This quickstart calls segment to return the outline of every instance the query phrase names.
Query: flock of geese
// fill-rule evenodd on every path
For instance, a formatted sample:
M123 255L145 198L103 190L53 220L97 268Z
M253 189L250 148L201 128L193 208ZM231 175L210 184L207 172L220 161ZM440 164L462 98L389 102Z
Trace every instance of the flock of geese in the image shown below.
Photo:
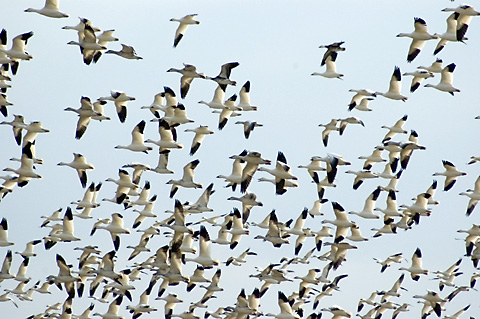
M70 130L56 133L50 125L17 112L16 102L6 96L15 90L15 79L32 70L22 65L37 63L36 52L27 52L28 45L37 39L36 30L12 35L6 24L0 33L0 100L2 145L15 145L17 154L2 154L2 161L10 159L0 186L0 309L14 318L130 318L197 318L239 319L269 317L280 319L353 318L371 319L413 317L455 319L480 316L480 306L466 300L478 300L477 281L480 276L480 228L474 208L480 199L480 177L471 179L479 158L473 154L462 163L451 161L445 145L445 159L426 167L431 179L416 178L413 185L401 184L430 146L420 141L423 127L409 128L409 115L396 118L385 116L381 134L375 137L376 146L369 149L353 136L354 124L358 135L371 124L357 117L374 110L368 106L383 98L410 103L418 94L434 94L421 86L438 90L453 104L462 91L454 85L453 74L457 66L468 67L461 59L444 63L438 54L468 41L470 24L480 12L466 4L442 10L435 14L446 19L446 33L429 33L425 19L414 16L414 31L395 35L412 39L409 48L405 47L406 60L412 69L427 41L437 41L432 64L405 73L394 63L387 91L350 88L344 110L350 116L328 119L319 115L318 134L299 143L313 145L316 155L288 154L288 141L278 141L268 122L260 123L259 116L268 106L257 105L255 80L236 81L235 73L249 61L219 61L216 76L208 76L189 63L166 70L176 85L163 84L150 105L138 106L139 97L113 88L108 96L79 96L79 107L65 106L64 110L49 110L70 115ZM123 43L118 51L107 48L120 42L113 29L103 30L86 17L80 17L77 25L66 25L57 32L77 32L68 44L80 48L64 59L77 60L88 73L103 62L105 54L115 54L129 66L149 60L138 55L132 45ZM426 242L408 239L409 235L432 221L446 202L437 200L439 194L458 193L465 206L454 208L442 223L449 224L451 218L466 218L472 227L454 230L463 247L456 255L445 255L439 243L435 254L442 269L432 268L424 259ZM52 156L43 151L51 135L59 134L72 145L79 145L96 130L99 147L110 147L100 164L88 162L92 153L73 152L72 160L48 163ZM44 166L52 164L61 182L57 193L67 184L82 192L81 198L32 198L21 194L46 181ZM323 72L310 73L332 82L347 76L337 72L336 63L349 53L348 40L319 45ZM179 51L190 36L188 27L201 28L197 13L169 19L178 24L172 35L174 51ZM16 14L37 13L44 19L73 19L61 10L58 0L46 0L44 8L29 8ZM332 152L334 145L350 138L357 147L355 159ZM2 206L21 207L22 201L40 201L52 211L6 211ZM196 106L189 98L200 81L208 81L213 89ZM117 157L133 159L116 168L117 176L98 175L98 168L116 162ZM248 148L259 134L269 134L264 149L278 149L274 154ZM114 145L98 132L112 122L126 134L113 133ZM286 212L289 202L300 202L299 191L313 195L310 201L300 203L304 210ZM365 264L354 262L370 244L376 256ZM408 243L409 250L399 252L396 247L381 250L388 238L400 238L391 245L401 247ZM359 193L368 189L364 202L352 202L349 192ZM402 93L402 77L412 76L408 97ZM472 188L461 192L456 184L468 177ZM208 165L208 180L198 178L197 171ZM195 107L203 110L202 118L186 115ZM236 125L237 138L231 139L225 131ZM296 113L287 111L280 119L287 123ZM207 117L215 117L215 127L204 125ZM418 191L409 202L403 197L408 191ZM264 192L257 192L262 181L269 183ZM238 146L238 153L224 154L232 146ZM263 199L274 195L277 207ZM435 77L441 77L437 84L423 82ZM13 233L23 240L21 244L11 240ZM345 270L361 269L361 277ZM147 128L158 127L159 138ZM37 226L29 230L25 218ZM230 171L218 171L227 162ZM422 235L427 242L434 235ZM337 305L327 300L337 297ZM355 292L369 291L364 297ZM291 163L301 157L304 163ZM141 121L130 120L141 114ZM215 145L205 151L205 144Z

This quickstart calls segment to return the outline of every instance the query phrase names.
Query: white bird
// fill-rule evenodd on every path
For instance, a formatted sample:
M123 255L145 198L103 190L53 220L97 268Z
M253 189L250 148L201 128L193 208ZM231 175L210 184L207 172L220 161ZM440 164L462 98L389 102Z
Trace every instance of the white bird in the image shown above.
M365 201L364 207L362 211L358 212L352 211L348 213L350 214L354 214L367 219L378 219L381 217L380 216L373 213L375 206L376 200L377 200L380 193L381 189L377 187L367 198Z
M326 62L326 68L325 72L314 72L310 75L315 76L321 76L327 78L336 78L341 79L344 75L340 73L336 72L336 64L335 62L337 57L337 53L336 52L332 52L326 59L325 64Z
M230 85L235 86L237 82L230 80L230 78L231 70L236 67L239 66L239 62L229 62L231 63L222 64L220 73L215 77L208 77L206 78L217 82L225 92L227 85Z
M181 39L183 38L186 31L189 25L196 25L200 24L200 22L193 19L198 15L196 14L190 14L178 19L174 18L170 19L170 21L179 22L179 25L176 30L175 35L173 47L177 47Z
M452 63L443 68L443 69L441 73L441 79L439 83L435 85L433 84L426 84L425 87L431 87L441 91L450 93L453 97L455 92L460 92L460 90L454 87L453 84L453 71L455 70L456 64Z
M268 228L267 234L265 236L261 235L257 235L254 239L263 239L263 241L267 241L271 242L274 247L277 248L281 247L281 245L289 243L288 236L284 236L286 235L280 227L276 214L274 209L269 215Z
M207 128L209 127L207 126L200 126L193 129L186 129L185 132L194 132L195 134L194 138L193 138L190 150L190 155L192 155L196 153L196 152L199 148L205 137L205 136L210 135L215 133Z
M437 172L432 175L435 176L444 176L446 177L444 185L444 191L448 191L452 188L456 181L457 177L461 176L465 176L467 174L464 172L462 172L457 169L454 164L449 161L443 159L442 163L446 171L442 172Z
M355 92L355 94L352 98L348 106L349 106L349 111L358 106L362 99L366 97L376 97L376 93L373 91L369 89L349 89L349 92Z
M225 175L218 175L217 178L223 178L228 184L224 187L232 187L232 191L236 191L236 186L242 182L242 172L244 168L244 164L245 162L244 160L240 158L236 158L233 163L231 174L227 176ZM248 152L245 150L238 156L246 156Z
M388 91L383 93L381 92L375 92L376 95L381 95L387 98L394 100L400 100L404 102L408 99L407 97L402 95L401 92L401 75L400 68L396 66L395 65L394 71L391 78Z
M202 100L197 103L208 105L207 106L212 109L222 110L226 107L223 103L224 98L225 94L225 91L219 84L215 90L214 95L211 101L210 102L206 102Z
M85 188L87 183L87 175L86 171L89 170L93 170L94 168L93 164L87 163L87 162L86 158L81 154L77 153L73 153L74 157L73 161L68 163L64 162L60 162L56 165L63 166L67 166L72 168L76 170L80 180L82 187Z
M198 165L200 161L197 159L186 164L183 169L183 175L181 179L179 180L170 179L167 183L172 185L169 197L173 198L179 187L192 188L202 188L202 185L198 183L194 182L194 171L195 169Z
M118 313L123 299L123 295L120 295L110 303L108 309L106 313L99 313L97 312L92 315L95 316L99 316L103 318L104 319L122 319L125 317L118 315Z
M5 121L0 122L0 125L11 125L13 130L14 137L17 144L17 145L21 146L22 134L23 129L26 125L24 121L24 117L21 115L14 115L14 119L13 120L9 122Z
M182 74L182 76L180 80L180 87L181 97L183 100L186 96L189 90L191 84L195 77L196 78L201 78L205 79L206 75L202 73L198 73L196 68L194 65L183 63L184 66L183 69L170 68L167 72L176 72Z
M25 12L34 12L48 17L55 18L68 18L69 16L68 14L64 13L59 10L59 1L61 0L46 0L45 3L44 7L40 9L29 8L25 9Z
M185 258L185 262L191 261L195 262L199 264L206 269L210 269L214 266L218 266L220 263L219 261L211 257L210 246L211 241L207 229L202 225L199 233L200 237L199 244L199 255L194 258Z
M444 33L440 34L435 33L434 36L435 35L440 39L435 49L433 54L435 55L442 51L445 46L449 41L453 42L457 42L457 28L458 23L457 23L460 16L460 14L456 12L453 12L446 20L447 26L446 30ZM463 42L463 40L469 40L465 37L462 37L461 42Z
M333 131L340 131L340 128L336 125L340 122L339 121L338 119L331 119L331 121L329 123L325 124L320 124L317 126L324 127L324 129L322 132L322 140L325 147L327 146L330 132Z
M8 50L4 48L0 47L0 52L2 52L12 59L29 60L30 60L34 57L27 52L26 51L26 46L29 38L33 36L33 31L29 31L31 32L21 34L17 36L12 39L12 47ZM16 68L14 73L15 74L16 72Z
M114 147L117 149L125 149L136 152L141 152L148 153L148 151L153 150L153 148L144 144L144 134L145 124L146 124L144 120L142 120L136 125L132 131L131 136L132 134L132 140L131 144L127 145L118 145Z
M480 200L480 175L476 180L473 189L469 189L465 192L462 192L458 194L461 195L469 197L469 201L467 206L466 215L470 216L479 200Z
M327 223L336 226L336 232L334 238L334 243L339 243L347 237L348 230L354 223L348 220L348 216L344 209L341 205L336 202L332 202L332 205L335 216L335 220L330 220L326 219L322 221L322 225Z
M168 164L168 159L170 151L170 149L167 149L159 151L159 158L157 166L154 168L150 170L160 174L171 174L175 173L171 170L167 168Z
M425 70L417 70L413 72L407 72L403 73L403 76L413 76L412 81L410 87L410 92L412 93L416 91L424 79L431 78L435 76L432 72Z
M21 162L20 168L16 169L10 168L5 168L4 171L10 171L15 173L18 175L17 184L20 187L26 186L31 178L41 179L42 176L36 173L34 169L32 153L33 144L28 141L22 149L22 153ZM25 141L25 136L24 139Z
M378 178L378 175L368 170L355 171L351 170L347 170L346 173L348 173L356 175L356 176L353 183L353 189L357 190L362 183L363 183L364 179L377 178Z
M457 41L461 41L465 39L465 35L468 29L469 24L473 16L479 16L480 12L475 10L473 6L467 4L463 4L455 8L445 8L441 10L444 12L454 12L459 14L457 20L456 33L456 37Z
M125 92L117 90L111 90L110 95L111 96L101 97L97 100L100 101L113 101L115 105L118 117L121 123L124 123L126 119L127 113L127 107L126 109L127 102L135 100L135 97L128 96Z
M385 260L381 260L376 258L372 258L383 267L381 267L381 272L384 272L391 264L395 263L399 263L404 259L402 253L398 253L387 257Z
M252 208L256 206L263 206L263 202L257 201L257 197L254 193L247 191L243 196L239 198L234 196L227 198L227 200L236 200L241 202L242 204L242 217L243 223L246 223L249 217Z
M160 141L155 141L151 139L145 140L145 143L152 143L158 146L160 152L167 149L182 149L184 144L177 143L176 138L177 140L177 135L175 125L171 125L163 117L158 120L159 125L158 130L160 137Z
M234 94L224 102L224 108L220 111L218 129L221 130L224 128L227 123L229 119L237 108L234 104L237 98L237 94Z
M130 59L137 60L144 59L140 56L138 56L135 50L132 46L128 45L122 43L122 49L118 51L113 50L109 50L104 53L107 54L113 54L117 55L126 59Z
M130 230L129 229L124 227L124 223L122 214L117 213L113 213L110 222L105 225L101 225L101 224L94 226L95 229L103 229L107 230L110 234L116 251L119 249L120 243L120 235L123 234L130 234Z
M421 18L416 17L414 20L414 31L410 33L399 33L396 37L408 37L413 38L408 52L407 58L407 62L412 62L418 55L422 49L426 41L433 39L438 39L438 36L429 34L428 31L426 22Z
M237 108L242 111L254 111L258 110L258 106L251 105L250 98L250 81L247 81L242 87L239 93L239 101L237 105Z
M257 171L263 171L267 172L275 177L276 194L281 195L286 192L285 185L286 180L298 180L298 178L291 173L291 170L287 163L286 157L284 156L283 152L279 151L277 155L277 159L275 168L271 169L264 167L259 167Z
M68 111L72 111L78 114L79 118L77 122L75 138L80 139L85 132L92 117L101 115L101 113L95 111L92 103L91 102L90 98L82 96L81 99L81 107L77 109L71 108L73 107L68 107L63 110Z
M263 124L253 121L245 120L247 121L238 121L234 123L237 124L242 124L245 138L248 139L251 133L254 129L256 127L262 127L263 125Z
M420 277L420 275L424 274L424 275L428 274L428 270L422 268L422 254L420 248L417 248L413 255L412 254L411 265L409 268L403 267L399 268L399 270L404 270L410 272L411 278L416 281L418 281Z

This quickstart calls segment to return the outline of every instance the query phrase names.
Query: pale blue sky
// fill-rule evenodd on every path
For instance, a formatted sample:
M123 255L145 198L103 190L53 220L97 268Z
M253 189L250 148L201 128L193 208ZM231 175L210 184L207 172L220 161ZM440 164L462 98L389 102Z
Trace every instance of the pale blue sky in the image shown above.
M134 7L131 1L61 1L60 8L71 16L66 19L53 19L22 11L28 7L41 8L43 1L13 1L3 8L2 28L8 31L8 47L13 36L30 31L35 33L28 43L27 51L35 57L30 61L23 61L7 92L10 103L8 121L16 114L23 114L27 122L40 121L52 132L37 136L36 154L45 161L36 168L42 180L32 180L25 188L17 188L0 202L0 216L8 219L10 240L14 241L13 251L22 251L26 242L46 236L48 231L40 228L41 217L82 197L83 191L74 170L56 165L60 161L71 161L73 152L82 153L96 168L88 173L89 182L115 178L121 165L136 161L155 167L158 159L157 150L146 154L114 149L114 145L130 143L132 128L142 119L146 120L145 138L158 139L157 125L149 121L152 113L139 107L151 104L154 95L168 85L179 95L179 74L166 72L170 67L180 68L184 62L194 64L199 71L211 76L217 75L222 64L234 61L241 63L230 75L238 84L227 89L226 98L239 91L248 79L251 83L251 102L259 107L257 112L244 113L240 118L258 121L264 125L253 132L249 140L244 139L241 128L233 117L222 131L217 130L218 116L197 101L210 101L216 86L214 82L195 79L183 104L195 123L179 126L179 139L186 149L171 151L169 167L176 172L171 176L146 172L141 179L152 183L152 194L158 195L155 211L161 219L168 216L162 212L173 207L174 201L168 197L170 178L180 178L185 164L198 157L195 180L206 186L214 181L216 191L209 202L215 214L229 213L237 203L225 200L233 194L216 175L230 173L232 162L228 157L245 149L258 151L273 162L278 151L283 151L300 186L276 197L273 185L258 183L256 179L268 174L258 171L250 188L265 205L254 209L250 219L259 223L273 208L282 222L296 217L317 198L316 189L306 171L296 167L308 163L311 156L337 152L353 164L348 169L360 170L363 163L357 156L370 154L386 133L381 125L392 125L405 114L409 116L404 129L415 129L426 150L415 152L398 185L398 204L411 204L410 199L430 187L433 172L443 171L442 160L449 160L466 173L449 192L438 191L436 197L440 202L429 217L409 231L373 239L370 229L382 223L352 217L369 241L358 244L358 250L347 253L347 260L331 277L345 273L350 275L340 283L340 291L322 300L319 307L338 305L355 314L358 300L369 296L373 290L388 290L401 273L395 264L382 275L372 257L383 258L401 251L408 260L418 246L424 254L423 266L431 271L444 270L465 254L463 238L457 231L478 223L480 212L464 217L468 199L457 194L473 186L479 174L479 165L466 165L471 155L479 155L475 136L479 133L477 90L478 56L480 34L477 18L472 19L467 44L449 43L438 56L447 64L455 62L454 85L462 91L454 96L422 86L413 94L408 91L411 77L403 77L401 92L409 98L407 102L394 101L378 96L370 105L372 112L346 111L352 95L348 89L368 88L377 91L386 91L394 67L398 65L403 73L433 62L436 40L427 42L419 56L410 65L406 60L410 39L395 37L399 32L412 32L414 17L426 19L430 33L444 33L448 14L440 11L445 7L458 5L458 1L409 1L395 2L369 1L308 1L301 4L288 1L137 1ZM223 261L249 247L260 255L250 258L242 268L224 267L220 284L226 291L206 303L211 312L221 305L233 305L242 286L249 293L261 284L247 275L281 258L293 256L293 244L277 249L252 237L266 232L251 226L250 233L233 252L223 247L212 247L212 255ZM87 236L95 219L109 217L112 212L122 212L129 228L137 214L111 203L105 202L92 212L93 220L75 220L75 234L83 239L78 243L61 243L48 251L36 246L37 257L31 259L27 274L33 278L28 286L58 272L54 255L58 253L75 266L78 252L72 252L74 247L97 243L104 253L112 249L109 235L101 230L92 237ZM109 43L108 48L118 50L121 43L132 45L143 60L126 60L114 55L103 55L96 65L84 65L78 47L66 43L77 38L76 31L62 30L62 26L78 24L77 16L89 18L101 30L115 29L119 43ZM82 95L95 99L108 95L111 89L121 90L137 99L129 103L126 123L120 124L110 101L104 111L113 120L91 123L82 139L74 140L76 115L62 110L67 106L78 107ZM353 177L341 166L336 179L337 189L327 189L325 197L338 202L348 211L361 211L365 199L379 184L386 185L386 180L366 181L356 192L352 188ZM438 291L438 283L431 274L414 283L408 276L402 285L409 290L391 301L413 304L405 318L420 316L420 306L412 296L425 294L427 289ZM65 293L52 286L52 296L34 295L34 302L19 302L19 310L9 303L0 303L0 308L18 318L42 312L46 305L65 300ZM342 80L311 77L310 73L324 71L320 64L324 51L317 46L345 40L346 51L338 54L337 71L346 75ZM322 145L320 123L349 116L358 116L366 126L350 125L342 136L332 132L327 148ZM9 126L0 126L2 147L0 168L18 166L8 158L20 156L20 149L15 143ZM465 316L479 316L478 291L463 292L451 303L447 304L445 314L450 315L468 304L473 304ZM261 312L278 312L276 288L288 295L299 288L297 280L271 289L261 300ZM177 48L172 47L176 24L168 20L196 12L200 25L190 27ZM182 131L200 125L208 125L216 134L207 137L194 157L187 154L193 134ZM184 285L169 288L186 302L175 307L175 313L183 312L204 293L198 288L186 295ZM138 232L123 238L116 270L131 266L126 260L130 252L125 246L138 243ZM145 275L137 282L132 303L125 299L120 310L126 317L125 305L138 303L138 297L147 286L150 276ZM465 257L460 268L464 274L455 279L458 285L467 285L474 270L470 260ZM293 265L291 277L305 275L309 267L323 268L325 263L313 258L308 266ZM203 190L179 189L176 199L194 202ZM105 182L98 198L112 197L116 188L112 183ZM78 315L92 300L83 298L74 301L73 312ZM154 251L170 239L160 236L152 239L148 246ZM160 310L145 318L163 315L163 301L155 301L153 296L150 303ZM309 228L320 229L322 217L307 220ZM0 290L14 288L16 281L1 282ZM17 270L22 258L15 254L11 271ZM333 216L331 204L324 205L325 219ZM386 194L382 193L376 207L385 207ZM107 306L96 302L95 311L106 312ZM190 276L195 266L186 264L183 272ZM376 164L371 171L382 172L383 164ZM309 239L300 254L314 246ZM217 228L209 227L211 238L216 237ZM133 261L143 261L148 254L143 253ZM8 248L0 248L0 261L5 254ZM305 315L311 314L311 305L306 304ZM423 82L438 83L440 76ZM452 288L446 288L441 296L448 294ZM204 310L198 309L194 314L203 315ZM396 136L398 141L408 137Z

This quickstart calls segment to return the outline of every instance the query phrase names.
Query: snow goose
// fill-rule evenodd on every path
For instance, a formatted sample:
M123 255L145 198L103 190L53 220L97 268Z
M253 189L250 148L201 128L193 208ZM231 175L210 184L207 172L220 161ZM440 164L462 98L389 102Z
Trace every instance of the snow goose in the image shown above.
M321 65L322 66L326 64L327 59L333 55L337 55L337 52L344 51L347 49L341 46L346 42L343 41L339 41L341 42L335 42L328 45L320 45L319 48L323 48L327 49L322 58Z
M153 148L144 144L143 132L144 132L145 125L145 121L143 120L136 125L132 131L131 136L132 134L132 140L131 144L127 145L118 145L114 147L117 149L125 149L136 152L141 152L148 153L148 151L153 150Z
M25 126L24 117L21 115L14 115L14 119L10 122L4 121L1 122L0 125L11 125L13 130L15 140L17 144L17 145L21 145L22 135L22 131Z
M346 173L352 174L356 175L356 176L353 183L353 189L357 190L362 183L363 183L364 179L377 178L378 178L378 175L368 170L355 171L351 170L347 170Z
M59 1L61 0L46 0L45 3L44 7L40 9L28 8L23 11L28 12L34 12L48 17L55 18L68 18L69 16L68 14L64 13L59 10Z
M183 69L170 68L167 72L176 72L182 74L182 76L180 80L180 85L181 97L183 100L186 96L189 90L191 84L195 77L196 78L201 78L205 79L206 75L202 73L198 73L196 68L194 65L183 63L184 66Z
M118 204L122 203L125 200L130 189L136 190L139 186L137 184L133 183L131 178L129 174L126 170L121 169L120 168L118 172L119 178L118 180L111 178L107 178L106 181L110 181L115 183L116 185L117 183L117 188L114 201Z
M13 59L28 60L30 60L34 57L25 51L28 40L30 38L34 35L33 31L29 31L31 32L24 33L17 36L12 39L12 46L9 50L0 47L0 52L4 53L9 57ZM16 68L14 73L15 74L16 72Z
M89 19L82 17L77 17L79 18L79 22L77 25L73 26L65 26L61 28L64 30L74 30L78 32L83 32L84 30L85 25L90 25L94 31L95 32L100 32L101 30L102 29L93 26L91 21Z
M172 106L174 112L173 116L165 116L163 119L167 121L171 126L177 126L181 124L192 123L195 121L190 119L189 119L187 115L186 109L184 105L180 103L176 105ZM158 119L153 119L152 122L158 121Z
M167 149L159 151L159 158L157 166L154 168L150 170L160 174L171 174L175 173L171 170L167 168L168 164L168 159L170 151L171 150Z
M355 92L355 95L352 97L351 101L348 106L350 111L354 108L358 106L361 101L364 97L376 97L376 93L373 91L369 89L349 89L349 92Z
M398 211L396 197L395 192L392 190L388 190L388 195L386 201L387 207L384 209L380 208L376 208L373 210L382 212L385 216L392 217L403 217L403 214Z
M95 226L95 229L103 229L107 230L110 234L111 235L115 250L116 252L119 248L120 244L120 236L118 235L125 234L130 234L130 230L129 229L124 227L124 223L122 214L117 213L113 213L110 222L105 225L100 224Z
M71 108L73 107L68 107L63 110L68 111L72 111L78 114L79 116L78 122L77 122L75 138L80 139L85 132L92 117L101 115L102 114L95 111L91 102L90 98L86 97L81 97L81 107L77 109Z
M438 58L429 66L420 66L416 68L419 69L427 71L433 73L441 73L443 69L442 63L443 65L443 60Z
M152 311L156 311L158 310L150 305L149 304L149 298L154 285L150 283L146 290L140 295L139 302L136 306L131 305L127 305L126 309L131 313L133 318L137 318L143 314L146 313L150 314Z
M412 254L411 265L409 268L403 267L399 268L399 270L404 270L410 272L411 278L416 281L418 281L420 277L421 274L425 274L424 275L428 274L428 270L422 268L422 254L420 248L417 248L413 255Z
M435 55L442 51L445 46L449 41L453 42L457 42L457 24L460 14L456 12L453 12L447 19L446 21L447 25L446 32L439 34L435 33L434 36L435 35L440 39L435 49L433 54ZM462 42L468 38L464 37L463 37L461 41Z
M337 56L337 52L333 52L327 57L326 62L326 68L325 72L314 72L310 75L315 76L321 76L327 78L336 78L341 79L344 75L337 72L336 71L336 63L335 63Z
M87 24L84 28L84 32L78 32L78 41L70 41L66 44L79 46L81 54L82 54L84 63L88 65L94 60L96 52L99 50L106 50L107 47L98 43L96 36L92 27Z
M458 194L461 195L469 197L469 201L467 206L466 215L470 216L479 200L480 200L480 175L475 182L474 189L469 189L465 192L462 192Z
M3 217L0 223L0 247L4 247L14 245L14 243L8 241L8 226L7 219L4 217Z
M8 279L13 279L14 277L14 275L10 274L11 265L12 263L13 255L11 250L8 250L4 259L0 272L0 282L1 282Z
M427 25L424 19L416 17L414 20L414 31L410 33L399 33L396 37L406 37L413 38L408 52L407 58L407 62L412 62L418 55L422 49L426 41L433 39L438 39L438 36L429 34L428 32Z
M9 168L5 168L4 171L10 171L15 173L18 175L17 184L20 187L27 185L31 178L35 178L39 179L43 177L35 172L34 169L32 154L32 143L28 142L22 149L21 166L17 169Z
M279 291L278 292L278 304L280 308L280 313L276 314L270 313L265 314L265 316L268 316L273 317L277 319L299 319L300 317L296 312L295 314L287 297L285 296L283 292Z
M42 123L38 121L34 121L24 127L24 128L27 132L24 136L22 146L24 147L29 143L33 145L35 140L39 133L46 133L50 132L50 130L42 127Z
M363 126L363 127L365 126L363 121L357 117L351 116L352 117L342 118L344 119L339 119L340 123L339 128L339 134L342 135L344 131L348 124L359 124Z
M202 225L200 229L199 255L194 258L185 258L185 262L192 261L200 264L203 268L208 269L213 268L213 266L217 266L221 263L217 260L211 258L210 245L211 241L207 229Z
M322 167L321 163L322 161L316 158L312 157L311 162L307 165L299 165L298 168L306 168L309 174L312 178L315 183L319 183L318 171L326 171L326 167Z
M24 258L34 257L38 255L34 252L34 246L42 242L40 241L42 240L32 240L27 243L26 246L25 250L22 252L16 252L16 253L21 255Z
M6 106L10 106L14 104L9 102L6 94L2 93L0 93L0 113L2 113L5 117L8 116L8 110Z
M244 166L245 161L240 158L236 158L234 161L231 174L227 176L225 175L219 175L215 178L223 178L228 184L224 187L232 187L232 190L235 191L237 184L240 184L242 179L242 173ZM247 155L247 151L245 150L238 156L243 156Z
M371 237L375 238L379 237L385 234L395 234L397 233L396 229L397 229L396 225L394 222L393 218L386 216L384 216L383 225L381 228L371 228L372 231L376 231L376 233Z
M327 223L336 226L336 231L334 241L336 243L338 243L345 239L348 230L354 223L348 220L348 216L344 209L341 205L336 202L332 202L332 205L335 216L335 220L328 220L326 219L322 221L322 225Z
M448 191L452 188L456 181L457 177L467 175L465 174L467 173L458 171L454 164L446 160L443 160L442 163L446 171L442 172L437 172L432 175L435 176L444 176L446 177L444 185L444 191Z
M193 129L186 129L185 132L191 132L195 133L195 135L192 141L192 142L190 150L190 155L192 155L196 153L196 152L199 148L206 135L214 134L214 132L208 129L208 126L200 126Z
M121 304L123 299L123 295L120 295L110 303L108 309L106 313L99 313L97 312L92 315L95 316L99 316L103 318L104 319L120 319L124 318L123 316L119 316L118 313Z
M441 73L441 79L439 83L435 85L431 84L426 84L425 87L431 87L441 91L450 93L453 97L455 92L460 92L460 90L454 87L453 86L453 71L455 70L456 64L452 63L443 68L443 69Z
M412 93L416 91L420 85L423 80L425 79L434 77L434 75L432 72L425 70L416 70L418 71L411 72L407 72L403 73L403 76L413 76L410 88L410 92Z
M270 165L271 161L261 157L261 153L254 151L250 151L244 155L244 151L238 155L234 155L229 158L234 159L239 159L247 162L242 171L241 186L241 193L245 193L251 181L253 176L257 170L259 165L263 164Z
M267 241L271 242L274 247L277 248L281 247L281 245L289 243L288 236L284 236L287 235L283 233L279 226L279 222L274 210L270 213L269 217L268 228L267 234L265 236L261 235L257 235L254 239L262 239L263 241Z
M224 107L221 111L219 116L219 120L218 129L221 130L223 129L232 115L235 109L236 111L237 109L236 105L235 107L235 102L237 98L237 94L234 94L224 102Z
M183 147L182 143L177 143L176 140L177 135L176 130L174 125L170 125L164 118L158 120L159 126L158 130L160 135L160 140L156 141L149 139L145 140L145 143L152 143L158 146L160 152L164 150L175 148L176 149L182 149Z
M210 102L206 102L202 100L197 103L208 105L207 106L213 109L217 109L222 110L226 107L223 103L225 92L224 88L221 86L219 84L215 90L214 95L211 101Z
M173 47L177 47L181 39L183 38L186 31L189 25L196 25L200 24L200 22L193 19L199 14L190 14L180 18L173 18L169 20L171 21L180 23L176 30L175 35Z
M456 33L456 37L457 41L461 41L465 39L465 35L467 31L470 22L473 16L479 16L480 12L476 11L473 6L467 4L463 4L455 8L445 8L441 10L444 12L455 12L461 15L457 19Z
M440 297L437 292L429 290L427 290L427 294L422 296L423 295L414 295L413 298L424 299L425 303L425 305L433 309L433 310L438 317L441 317L442 305L446 300Z
M243 223L246 223L249 217L252 208L256 206L263 206L263 203L257 200L257 196L253 193L248 191L241 197L238 197L232 196L226 199L229 200L233 200L240 201L242 204L242 219Z
M116 90L111 90L110 95L111 96L101 97L97 100L100 101L113 101L115 105L117 114L119 119L121 123L124 123L126 119L127 113L127 108L126 108L128 101L132 101L135 100L135 97L128 96L125 92L120 91Z
M56 165L63 166L67 166L72 168L76 170L80 180L82 187L85 188L87 183L87 176L86 171L89 170L93 170L94 168L93 164L87 163L87 162L86 158L81 154L77 153L73 153L74 157L73 161L68 163L64 162L61 162Z
M392 139L396 134L405 134L409 133L407 131L403 129L403 127L406 122L408 118L408 115L404 115L403 117L396 121L396 123L392 126L386 126L384 125L380 127L383 128L390 130L389 131L382 140L382 143Z
M166 107L164 103L165 92L161 92L154 95L154 101L148 106L142 106L141 109L149 109L153 115L157 118L161 118L159 111L165 112L166 111Z
M136 216L138 217L134 220L132 227L137 228L141 223L141 222L147 218L157 218L157 215L154 214L153 211L157 197L157 195L153 195L148 201L148 203L144 205L144 207L141 211L136 209L132 210L140 215Z
M329 123L325 124L320 124L317 126L324 127L324 129L322 132L322 140L325 147L327 146L328 142L329 135L331 131L339 131L340 129L337 125L339 121L338 119L332 119Z
M239 103L237 104L237 108L242 111L254 111L258 110L258 107L256 106L251 105L250 100L250 81L247 81L242 87L239 93Z
M256 127L263 127L263 124L259 123L255 121L245 120L247 121L238 121L234 123L237 124L242 124L245 138L248 139L251 133L254 129Z
M372 258L383 267L381 267L381 272L383 273L387 268L391 266L391 264L396 263L401 263L402 260L404 260L402 253L397 253L387 257L385 260L381 260L376 258Z
M402 95L401 94L401 74L399 66L395 66L390 82L389 89L388 91L383 93L381 92L375 92L376 95L381 95L387 98L394 100L400 100L404 102L408 99L408 98Z
M230 85L235 86L237 82L230 80L230 78L231 70L236 67L239 66L239 62L229 62L231 63L222 64L220 73L215 77L208 77L206 78L217 82L225 92L227 85Z
M193 177L194 179L194 171L195 169L198 165L200 161L197 159L186 164L183 169L183 175L181 179L179 180L174 180L172 179L166 183L172 185L169 197L173 198L179 187L192 188L202 188L202 185L198 183L194 182Z
M367 156L359 156L358 159L362 159L365 160L363 165L363 169L365 170L369 170L371 169L373 164L376 163L382 162L386 162L386 160L381 157L383 150L384 149L375 148L371 155Z
M74 228L73 215L70 207L67 207L62 222L62 230L59 232L55 234L50 236L52 240L56 241L67 242L76 241L80 241L81 239L75 236L74 235Z
M381 217L380 216L373 213L374 207L380 193L381 189L377 187L367 198L365 201L364 207L362 211L360 212L351 211L349 214L354 214L367 219L378 219Z
M415 201L412 205L409 205L403 204L398 207L405 209L403 211L404 215L406 215L410 216L411 220L415 221L418 225L420 216L428 216L431 214L431 210L427 208L428 204L428 200L431 196L430 194L426 193L421 193L416 196Z
M280 150L277 155L277 159L275 168L271 169L264 167L259 167L257 171L263 171L267 172L275 177L276 194L281 195L286 192L285 185L286 180L297 180L298 178L291 173L291 169L287 164L286 156Z
M118 51L113 50L109 50L104 53L107 54L113 54L117 55L126 59L130 59L137 60L144 59L140 56L138 56L135 50L132 46L124 44L120 44L122 45L122 49Z

